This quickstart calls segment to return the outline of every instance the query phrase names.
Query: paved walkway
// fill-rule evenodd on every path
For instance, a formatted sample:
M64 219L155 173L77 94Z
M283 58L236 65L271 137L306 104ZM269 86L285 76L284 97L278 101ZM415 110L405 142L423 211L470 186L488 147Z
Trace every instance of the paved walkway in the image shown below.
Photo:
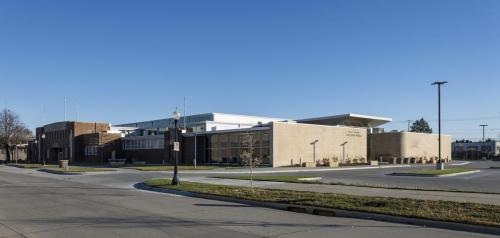
M308 184L261 181L254 181L253 183L255 187L304 191L328 193L336 193L354 195L387 197L408 198L430 200L439 200L461 202L469 202L496 205L500 205L500 194L469 193L459 192L424 191L410 190L361 187L352 186L336 185ZM250 181L246 180L223 179L215 178L194 177L182 179L185 181L224 185L250 186Z

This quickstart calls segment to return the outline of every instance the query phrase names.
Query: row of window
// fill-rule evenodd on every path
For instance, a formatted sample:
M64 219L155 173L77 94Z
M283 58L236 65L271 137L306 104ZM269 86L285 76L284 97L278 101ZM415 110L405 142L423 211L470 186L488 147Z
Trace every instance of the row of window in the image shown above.
M170 128L174 126L174 119L170 118L171 119L164 119L151 121L132 123L120 125L122 126L126 126L144 128ZM199 115L195 116L186 116L186 124L190 127L197 123L203 122L208 120L212 120L213 119L209 116L203 115ZM184 121L184 116L183 118L182 116L178 122L178 126L183 127Z
M265 131L264 132L258 131L260 132L242 133L236 133L216 135L210 135L210 148L220 147L225 148L229 148L246 147L249 141L253 141L254 146L263 147L269 147L270 142L270 136L269 132Z
M164 149L164 136L161 135L159 136L136 137L133 137L123 138L122 147L123 145L123 150L128 150L149 149Z
M212 163L240 163L242 153L249 152L249 148L252 147L252 156L261 160L262 164L270 164L270 150L269 146L270 136L267 131L258 131L260 132L242 133L235 133L209 136L209 146L207 150L209 157L209 161Z
M459 152L466 150L471 151L478 151L480 148L480 151L485 152L494 152L495 147L490 146L486 145L487 146L469 146L464 148L464 146L455 146L453 149L454 151ZM496 149L497 153L500 153L500 146L497 146Z
M45 134L46 136L46 139L54 140L67 139L68 137L68 130L59 130L57 131L46 132Z

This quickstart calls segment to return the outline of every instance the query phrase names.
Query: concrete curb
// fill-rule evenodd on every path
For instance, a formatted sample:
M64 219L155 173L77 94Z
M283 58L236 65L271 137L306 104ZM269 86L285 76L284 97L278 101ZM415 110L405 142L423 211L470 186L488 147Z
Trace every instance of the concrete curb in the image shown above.
M338 209L307 206L280 203L256 201L233 198L215 195L206 194L166 189L155 188L147 186L143 183L139 183L132 186L137 189L162 193L167 193L184 196L200 198L220 201L244 204L252 206L256 206L295 212L306 213L316 215L348 218L374 220L388 222L414 225L426 227L438 228L486 234L500 235L500 227L495 227L476 225L452 222L429 220L427 219L396 216L365 212L344 210Z
M457 176L471 174L478 173L481 171L479 170L472 170L474 171L470 171L458 173L449 174L439 175L436 177L448 177Z
M56 171L48 169L38 169L37 171L48 173L60 175L82 175L85 173L81 172L72 172Z
M450 177L464 175L472 174L480 172L480 170L472 170L474 171L469 171L456 173L439 175L420 174L412 173L393 173L387 175L394 176L404 176L423 177Z

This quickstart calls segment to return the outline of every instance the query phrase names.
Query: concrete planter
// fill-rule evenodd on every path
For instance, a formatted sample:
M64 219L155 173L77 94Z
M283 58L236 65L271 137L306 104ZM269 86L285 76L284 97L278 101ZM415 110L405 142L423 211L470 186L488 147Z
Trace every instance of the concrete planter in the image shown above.
M339 167L339 162L337 161L333 162L331 162L329 163L329 167Z
M379 162L378 164L378 161L374 160L371 160L370 163L371 166L378 166Z
M302 167L316 167L316 163L312 162L303 162L302 165Z
M59 168L64 168L67 172L68 168L68 160L59 160Z

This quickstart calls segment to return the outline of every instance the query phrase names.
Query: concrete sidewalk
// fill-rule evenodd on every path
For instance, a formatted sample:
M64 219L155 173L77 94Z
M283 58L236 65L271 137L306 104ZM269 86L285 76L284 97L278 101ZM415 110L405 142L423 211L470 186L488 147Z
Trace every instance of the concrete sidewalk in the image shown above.
M500 194L471 193L459 192L424 191L397 189L374 188L338 185L307 184L264 181L254 181L253 184L255 187L275 189L280 189L302 191L306 191L326 193L336 193L353 195L386 197L407 198L427 200L439 200L459 202L468 202L495 205L500 205ZM223 185L250 186L250 180L223 179L215 178L190 177L181 179L184 181Z

